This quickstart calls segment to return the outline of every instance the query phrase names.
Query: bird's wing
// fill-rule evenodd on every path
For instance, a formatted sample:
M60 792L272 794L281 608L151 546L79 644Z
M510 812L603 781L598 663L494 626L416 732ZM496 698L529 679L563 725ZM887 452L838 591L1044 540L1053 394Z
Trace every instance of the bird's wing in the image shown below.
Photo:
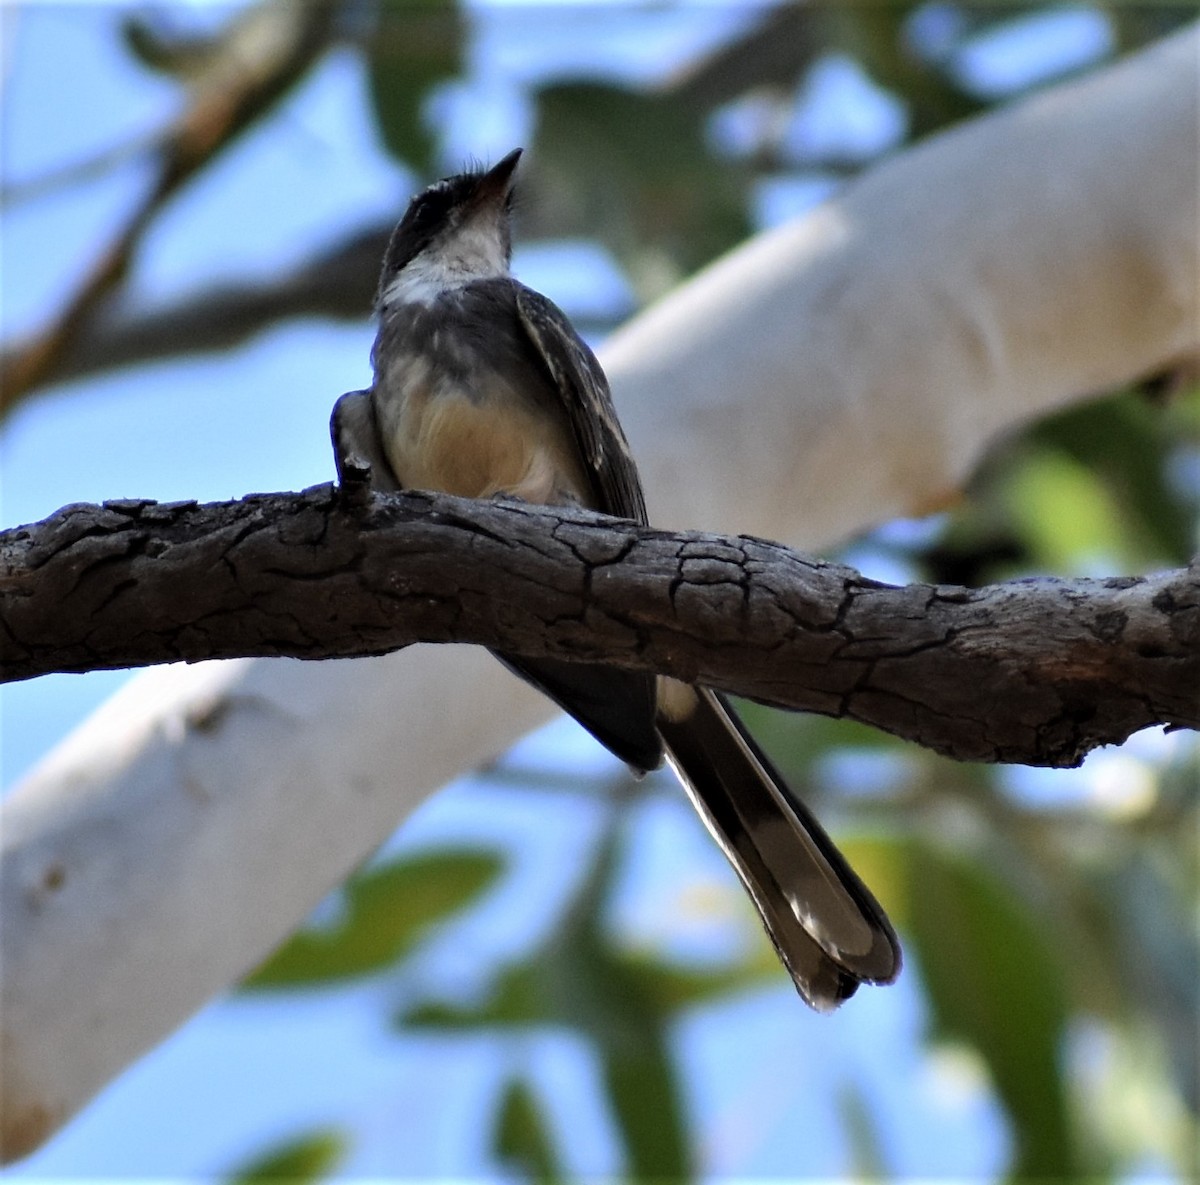
M330 428L339 483L343 488L366 482L375 490L398 490L402 488L395 476L382 446L370 389L345 393L336 401L331 417Z
M638 473L613 407L606 377L597 359L555 304L538 293L514 282L518 317L570 423L577 450L594 491L592 509L646 523L646 511ZM639 771L655 768L662 760L662 745L655 726L656 682L653 675L551 660L528 660L501 655L501 659L534 683L585 726L612 751Z
M544 296L519 284L515 284L517 310L521 323L560 396L562 407L567 412L580 454L598 495L594 509L645 524L647 517L640 478L613 406L607 380L595 355L581 339L560 309Z

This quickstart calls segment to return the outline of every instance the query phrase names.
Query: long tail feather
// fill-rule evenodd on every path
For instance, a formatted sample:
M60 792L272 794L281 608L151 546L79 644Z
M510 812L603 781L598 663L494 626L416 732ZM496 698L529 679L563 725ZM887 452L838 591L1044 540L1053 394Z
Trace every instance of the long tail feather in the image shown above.
M900 972L900 944L883 910L809 811L788 792L785 781L754 741L728 702L716 692L671 682L664 690L657 724L666 744L668 760L679 775L691 799L750 894L770 938L802 997L817 1010L829 1011L853 994L860 982L887 983Z

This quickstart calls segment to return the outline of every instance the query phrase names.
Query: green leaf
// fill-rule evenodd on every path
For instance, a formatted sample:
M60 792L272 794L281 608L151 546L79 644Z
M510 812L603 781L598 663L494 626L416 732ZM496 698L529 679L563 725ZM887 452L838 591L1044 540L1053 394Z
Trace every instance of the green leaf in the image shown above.
M1185 845L1194 851L1172 861L1164 844L1143 843L1094 870L1091 879L1104 904L1105 937L1111 941L1110 950L1121 953L1114 960L1113 973L1129 1003L1127 1014L1121 1019L1132 1026L1143 1025L1148 1017L1159 1027L1161 1043L1180 1098L1196 1098L1200 1069L1195 1055L1197 1019L1200 1015L1200 941L1195 928L1196 879L1185 875L1177 884L1170 873L1194 857L1196 829L1192 819L1183 829Z
M827 5L820 8L828 29L829 49L838 50L856 59L875 84L892 92L908 109L910 139L916 139L932 134L981 110L984 104L961 85L954 72L928 62L913 51L909 26L912 12L921 5L913 0L888 0L884 3ZM971 4L955 10L960 19L970 20Z
M1194 507L1186 506L1168 483L1167 453L1186 437L1200 444L1200 435L1189 414L1200 406L1200 393L1196 393L1172 407L1160 408L1140 394L1126 393L1071 409L1039 424L1033 438L1089 468L1115 506L1119 524L1110 546L1122 543L1122 553L1135 563L1167 562L1186 564L1192 553L1195 539Z
M458 1006L445 1003L438 999L426 998L405 1007L394 1018L395 1024L402 1029L459 1030L482 1030L498 1027L521 1027L558 1021L557 1011L546 998L539 953L529 959L509 966L498 978L488 998L479 1005Z
M851 1082L844 1082L837 1094L837 1108L846 1132L851 1154L852 1168L851 1179L862 1181L884 1181L887 1175L882 1147L883 1143L872 1109L863 1092Z
M513 1078L506 1086L503 1093L496 1127L493 1136L493 1152L505 1167L546 1185L562 1180L563 1173L555 1153L553 1142L536 1096L530 1087L519 1078Z
M504 865L496 854L448 849L413 855L358 874L346 885L344 915L332 926L310 926L298 932L242 984L243 989L255 990L323 985L347 980L384 970L406 955L431 928L468 904L493 883Z
M367 62L371 98L382 139L391 155L428 178L433 171L435 162L434 139L422 116L422 105L434 85L462 73L465 24L455 0L386 0L379 8L378 25L369 45Z
M230 1178L231 1185L256 1185L256 1183L285 1181L292 1185L301 1185L326 1179L332 1174L344 1157L348 1148L348 1141L343 1133L332 1129L321 1129L293 1139L271 1149Z
M1015 1152L1011 1175L1016 1178L1075 1178L1080 1166L1069 1119L1059 1061L1067 1017L1062 967L1033 915L1015 895L973 863L915 838L896 856L905 861L906 917L910 939L918 956L933 1011L935 1035L971 1044L983 1057L1013 1125Z
M664 93L645 93L609 84L572 82L550 85L539 91L533 200L542 206L540 221L547 235L568 237L584 233L599 238L624 265L641 299L650 299L744 238L749 231L746 203L747 177L734 167L714 159L705 146L703 112Z
M1196 501L1171 480L1172 460L1181 448L1200 449L1200 389L1161 406L1141 393L1128 392L1073 407L1033 425L1027 432L993 451L971 482L970 498L957 507L937 544L927 550L931 577L939 582L979 584L1036 571L1093 569L1098 556L1109 566L1128 571L1187 562L1195 546Z
M476 1008L458 1008L427 1000L405 1010L396 1021L406 1027L465 1029L495 1026L566 1027L576 1031L595 1051L627 1154L627 1180L688 1180L692 1171L678 1075L669 1042L670 995L686 991L682 977L660 977L648 969L648 960L629 959L613 949L605 931L606 908L618 863L619 829L614 827L598 851L562 922L544 946L527 960L505 971L489 999Z
M1076 571L1119 551L1122 534L1119 512L1110 492L1093 471L1065 453L1040 448L1027 454L1014 472L1009 492L1009 504L1022 536L1029 540L1034 563L1057 571Z
M633 1023L601 1045L603 1078L628 1155L627 1180L642 1182L683 1181L692 1179L691 1154L681 1102L681 1091L665 1030L659 1025L638 1025L636 1008L630 1010Z

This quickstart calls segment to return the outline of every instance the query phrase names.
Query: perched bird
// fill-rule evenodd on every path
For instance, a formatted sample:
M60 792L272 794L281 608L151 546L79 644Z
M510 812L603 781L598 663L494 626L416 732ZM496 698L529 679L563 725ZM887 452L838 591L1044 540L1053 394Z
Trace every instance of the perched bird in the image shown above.
M374 386L339 399L331 425L341 478L370 466L370 484L377 489L423 489L476 498L508 496L539 504L573 504L645 524L647 517L640 480L599 363L556 305L510 276L513 177L522 151L515 150L493 167L450 176L416 195L396 228L385 255L376 303L379 325L372 353ZM886 915L808 810L795 798L724 697L711 689L615 668L499 654L501 660L567 711L618 757L640 772L658 767L665 755L745 886L780 957L805 1001L819 1010L833 1009L863 982L889 983L900 970L900 948Z

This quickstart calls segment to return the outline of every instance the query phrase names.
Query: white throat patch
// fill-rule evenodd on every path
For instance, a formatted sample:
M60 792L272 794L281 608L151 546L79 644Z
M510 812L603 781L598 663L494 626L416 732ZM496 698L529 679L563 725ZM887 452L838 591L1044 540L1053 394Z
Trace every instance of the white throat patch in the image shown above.
M502 238L490 223L477 218L456 229L447 237L439 237L408 263L381 291L380 310L413 303L429 306L448 293L474 281L505 276L509 273Z

